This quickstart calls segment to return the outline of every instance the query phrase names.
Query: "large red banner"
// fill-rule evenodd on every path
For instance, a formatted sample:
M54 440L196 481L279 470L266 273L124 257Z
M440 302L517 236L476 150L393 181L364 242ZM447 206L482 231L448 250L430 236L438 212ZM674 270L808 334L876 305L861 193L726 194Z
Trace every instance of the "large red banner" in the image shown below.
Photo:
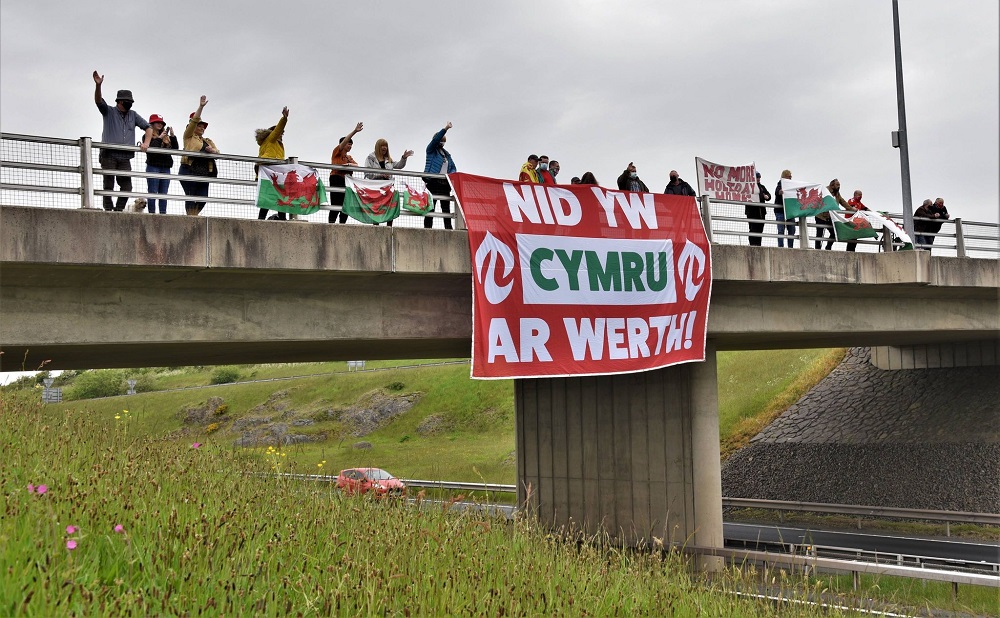
M473 273L473 377L486 379L573 376L625 373L660 368L678 363L703 360L711 286L711 249L693 197L626 192L587 185L537 185L456 173L449 176L468 227Z

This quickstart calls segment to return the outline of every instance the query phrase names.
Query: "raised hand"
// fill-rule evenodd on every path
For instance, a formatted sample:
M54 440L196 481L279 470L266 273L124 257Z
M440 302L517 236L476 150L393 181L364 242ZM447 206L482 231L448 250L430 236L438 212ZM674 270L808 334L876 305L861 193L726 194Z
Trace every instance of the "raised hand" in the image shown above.
M103 75L99 75L96 69L93 73L93 77L95 84L100 85L102 84L104 80L104 76Z
M355 133L359 132L363 130L363 122L358 122L356 126L354 131Z
M448 121L445 127L445 129L451 129L453 126L452 122Z
M206 95L202 95L199 100L200 106L203 107L207 104L208 100L208 99Z
M407 158L413 155L415 151L411 150L407 150L403 153L402 158Z
M282 115L286 118L287 118L289 114L289 110L287 106L284 106L282 110Z

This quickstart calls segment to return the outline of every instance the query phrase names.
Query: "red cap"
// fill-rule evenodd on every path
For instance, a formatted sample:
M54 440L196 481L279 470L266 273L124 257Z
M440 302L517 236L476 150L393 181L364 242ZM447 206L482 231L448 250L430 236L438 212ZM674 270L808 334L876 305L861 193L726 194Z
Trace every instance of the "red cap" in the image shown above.
M157 122L166 124L165 123L165 121L160 115L156 114L152 114L149 118L148 123L152 124Z
M208 127L208 123L203 121L201 121L197 124L203 125L207 128ZM195 117L195 113L193 112L189 115L189 119L193 119Z

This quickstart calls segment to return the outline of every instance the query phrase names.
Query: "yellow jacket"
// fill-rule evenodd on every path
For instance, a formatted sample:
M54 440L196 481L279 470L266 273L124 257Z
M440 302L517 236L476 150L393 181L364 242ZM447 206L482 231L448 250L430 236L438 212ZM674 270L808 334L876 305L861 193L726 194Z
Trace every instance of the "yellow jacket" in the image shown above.
M282 116L275 127L260 145L258 157L263 158L285 160L285 150L281 140L287 121L287 117L283 115Z

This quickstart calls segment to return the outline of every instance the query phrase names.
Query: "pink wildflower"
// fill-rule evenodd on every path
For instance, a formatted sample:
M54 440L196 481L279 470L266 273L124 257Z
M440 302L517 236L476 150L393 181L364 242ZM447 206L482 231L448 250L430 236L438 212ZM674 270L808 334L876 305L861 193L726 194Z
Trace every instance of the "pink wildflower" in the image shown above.
M71 535L76 533L77 529L74 525L70 525L66 527L66 533Z
M203 445L200 443L196 442L192 444L191 447L196 449L201 447Z
M120 534L124 532L124 530L123 525L119 524L114 526L113 531Z
M66 547L68 550L72 550L76 549L78 543L74 540L67 540L66 543Z
M27 486L29 493L34 493L35 489L35 487L33 484L29 483Z
M46 485L38 485L36 489L36 493L40 494L44 494L46 493L48 489Z

